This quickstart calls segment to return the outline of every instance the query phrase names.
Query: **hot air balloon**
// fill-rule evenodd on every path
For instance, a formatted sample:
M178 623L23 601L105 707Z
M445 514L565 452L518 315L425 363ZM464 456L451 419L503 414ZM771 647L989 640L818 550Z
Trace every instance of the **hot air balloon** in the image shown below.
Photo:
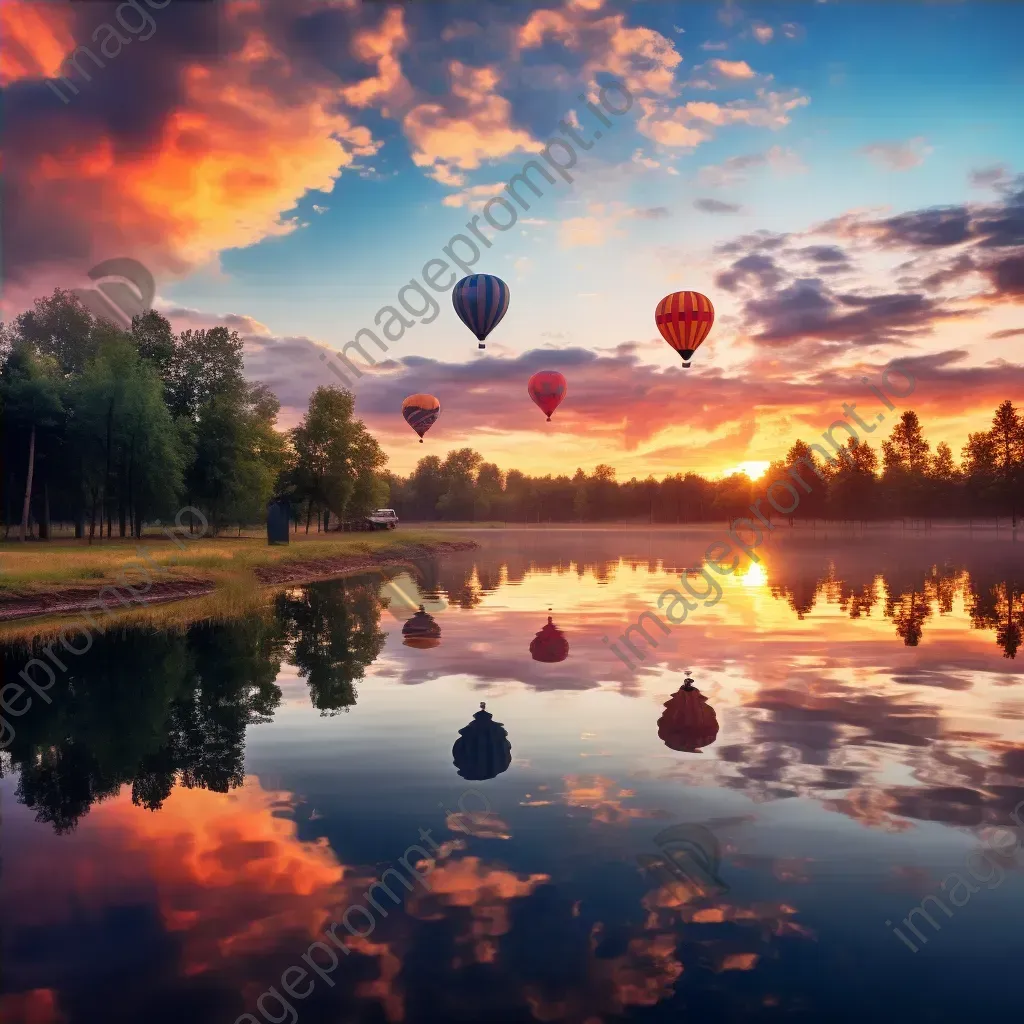
M404 645L410 647L418 649L428 649L438 646L441 641L441 632L440 627L434 618L425 611L422 604L419 609L404 625L402 631Z
M453 762L462 778L473 781L488 780L507 770L511 763L511 749L507 734L502 724L494 721L492 717L485 709L485 703L480 702L480 710L474 716L474 721L459 731L460 737L453 746Z
M547 624L536 634L530 645L530 652L533 660L545 663L557 663L565 660L569 652L569 645L562 632L554 625L551 617L549 615Z
M441 410L439 400L432 395L422 394L414 394L404 399L402 407L402 414L406 421L420 437L420 443L423 443L423 436L439 416Z
M552 414L565 397L567 386L566 378L558 371L539 371L532 376L528 383L528 392L532 400L545 414L550 422Z
M664 340L681 355L683 368L688 368L693 354L710 332L714 322L714 309L709 299L701 293L690 291L682 291L668 295L660 301L656 309L656 324Z
M503 318L508 309L510 294L508 286L496 276L483 274L466 276L456 284L453 291L453 305L459 317L478 339L480 349L485 349L484 340Z
M713 743L717 737L719 726L714 710L707 702L707 698L693 686L693 680L687 676L682 687L666 702L664 711L658 723L659 736L670 749L699 754L700 749Z

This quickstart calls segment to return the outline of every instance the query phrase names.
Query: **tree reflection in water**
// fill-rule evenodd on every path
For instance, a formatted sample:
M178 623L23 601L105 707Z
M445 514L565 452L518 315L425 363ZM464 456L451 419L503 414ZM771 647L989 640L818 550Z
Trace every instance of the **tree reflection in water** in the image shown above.
M342 580L292 591L277 598L273 611L229 621L197 622L177 632L126 628L95 636L90 650L75 658L65 656L68 672L58 674L49 705L38 699L21 719L8 753L20 774L18 798L59 833L71 832L93 803L118 794L123 785L131 784L133 803L157 811L176 785L225 793L243 783L245 728L270 721L283 696L275 681L285 659L295 664L309 685L311 702L327 715L355 704L355 683L381 651L386 635L378 628L380 611L374 584ZM21 644L0 648L2 678L13 679L40 649Z

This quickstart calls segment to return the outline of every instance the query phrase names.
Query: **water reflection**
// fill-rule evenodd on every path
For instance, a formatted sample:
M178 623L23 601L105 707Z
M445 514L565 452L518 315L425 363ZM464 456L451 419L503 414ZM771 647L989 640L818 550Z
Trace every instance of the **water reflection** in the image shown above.
M441 641L441 630L437 621L421 607L404 625L402 630L404 646L417 649L429 649L439 646Z
M707 697L694 687L692 678L686 678L683 685L664 706L664 712L658 722L658 735L669 749L685 752L700 753L701 749L714 743L719 731L719 726L714 710L707 702Z
M4 972L0 1019L115 1024L172 1017L210 1024L238 1020L305 950L415 842L430 863L429 888L373 890L386 910L372 934L344 937L351 952L306 1001L292 1001L299 1021L546 1022L821 1019L961 1020L1008 1004L1020 942L1024 879L1011 861L998 893L982 891L914 956L885 928L959 871L989 827L1009 825L1024 796L1024 706L1018 664L1024 566L1010 545L786 537L723 583L723 598L651 648L640 672L628 673L604 645L684 573L697 572L709 538L621 531L498 535L478 550L415 565L401 582L411 601L382 620L382 580L368 577L293 589L275 596L265 613L171 630L125 629L99 638L21 718L7 758L3 834ZM30 652L23 646L2 649L4 681L16 679ZM487 817L465 828L483 800Z
M547 623L536 635L530 645L530 652L533 660L544 663L555 664L563 661L568 657L569 645L563 633L553 623L553 619L549 615Z
M511 763L511 748L507 733L502 723L494 721L492 715L486 711L486 703L480 702L480 709L473 717L473 721L459 731L460 737L455 743L452 750L453 761L460 777L468 780L479 781L489 780L506 771Z

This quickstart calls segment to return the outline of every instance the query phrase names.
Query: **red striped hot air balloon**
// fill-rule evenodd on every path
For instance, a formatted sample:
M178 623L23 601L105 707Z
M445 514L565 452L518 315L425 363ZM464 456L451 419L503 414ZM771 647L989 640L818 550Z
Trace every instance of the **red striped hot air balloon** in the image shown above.
M688 368L693 354L710 332L714 322L714 308L709 299L702 294L694 291L680 291L667 296L660 301L656 309L656 324L664 340L681 355L683 368Z
M558 371L540 371L532 375L528 383L528 392L531 398L546 416L549 422L553 413L565 397L567 386L566 378Z

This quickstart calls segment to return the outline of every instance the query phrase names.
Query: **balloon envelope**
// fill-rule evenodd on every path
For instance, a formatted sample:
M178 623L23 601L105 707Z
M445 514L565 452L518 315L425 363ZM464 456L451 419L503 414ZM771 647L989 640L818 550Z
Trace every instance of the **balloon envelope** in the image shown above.
M536 635L530 645L530 652L533 660L546 663L557 663L565 660L569 652L569 645L563 633L554 624L550 616L548 622Z
M659 736L669 749L699 754L700 749L713 743L718 736L719 726L714 710L707 702L707 698L692 686L692 680L686 679L683 687L666 702L664 711L658 723Z
M656 308L656 324L664 340L681 355L683 366L688 367L693 354L710 332L714 322L714 309L709 299L702 294L694 291L680 291L664 297Z
M405 624L402 629L403 639L403 644L409 647L419 649L429 649L440 645L441 639L441 632L440 627L434 618L426 612L422 606Z
M453 290L453 303L455 310L462 321L474 334L480 343L479 348L485 348L483 342L504 316L508 309L510 294L508 286L499 278L492 275L478 274L465 277L456 284Z
M493 778L507 769L511 763L511 749L507 734L501 723L497 723L485 709L485 705L481 703L481 710L474 715L474 721L459 731L460 737L453 746L453 762L462 778L474 781L481 781Z
M539 371L532 376L528 383L528 392L532 400L545 414L549 422L552 414L564 398L567 390L567 383L565 377L557 371Z
M422 437L438 418L441 410L439 400L432 395L422 394L416 394L407 397L403 402L402 413L406 421L419 436L422 444Z

